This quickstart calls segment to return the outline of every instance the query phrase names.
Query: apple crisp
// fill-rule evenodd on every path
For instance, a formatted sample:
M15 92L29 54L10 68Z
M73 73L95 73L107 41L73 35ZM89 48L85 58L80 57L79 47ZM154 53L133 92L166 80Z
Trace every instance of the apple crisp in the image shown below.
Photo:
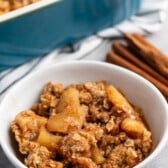
M77 84L72 84L66 87L63 84L50 82L45 86L40 96L39 101L27 110L21 112L16 116L11 125L11 129L18 144L19 151L24 157L24 162L27 167L32 168L115 168L132 168L146 158L150 153L152 146L152 135L145 123L140 109L131 105L119 90L112 85L108 85L105 81L98 81L94 82L88 82Z
M28 5L36 2L40 0L0 0L0 15L1 15L14 10Z

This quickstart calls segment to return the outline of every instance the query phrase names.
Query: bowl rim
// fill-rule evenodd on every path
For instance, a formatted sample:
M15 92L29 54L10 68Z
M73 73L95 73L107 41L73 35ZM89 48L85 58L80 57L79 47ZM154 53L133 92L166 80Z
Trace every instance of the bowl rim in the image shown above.
M73 60L71 61L65 62L61 62L46 68L40 69L30 74L25 77L20 81L10 88L9 90L3 98L0 103L0 110L1 108L8 97L8 93L18 88L22 83L26 82L35 76L41 74L46 71L49 71L53 69L68 65L73 66L81 64L82 65L86 64L84 65L100 66L106 68L112 69L116 69L122 72L128 73L129 75L141 80L144 83L150 86L156 93L162 103L162 104L164 107L166 114L165 112L166 120L168 121L168 109L168 105L166 100L161 93L152 83L141 76L135 73L134 72L120 66L104 62L92 60ZM161 152L165 146L168 141L168 122L167 123L165 127L165 130L162 136L162 138L158 143L156 148L151 152L149 156L142 161L142 162L135 166L135 168L143 168ZM1 132L0 130L0 144L4 153L11 162L14 165L20 168L26 168L26 166L14 156L14 154L10 152Z

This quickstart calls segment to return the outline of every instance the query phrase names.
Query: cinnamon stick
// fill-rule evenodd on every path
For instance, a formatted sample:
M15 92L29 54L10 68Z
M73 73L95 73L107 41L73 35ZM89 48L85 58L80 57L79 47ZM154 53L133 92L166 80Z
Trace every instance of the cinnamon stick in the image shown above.
M136 66L130 63L130 62L123 58L111 51L107 54L106 61L107 59L107 62L115 64L126 68L142 76L148 80L152 83L160 90L167 100L168 102L168 87L153 77L151 76L143 70Z
M168 79L168 57L165 55L151 44L144 39L141 35L135 34L125 34L125 39L130 46L137 52L138 52L140 57L145 60L148 64L159 72Z
M148 65L141 60L136 57L136 55L135 55L129 51L129 49L122 44L118 43L119 42L114 42L112 45L113 51L124 58L131 62L135 65L147 72L147 73L151 75L155 78L159 80L161 82L168 86L168 80L161 75L156 71L153 69Z

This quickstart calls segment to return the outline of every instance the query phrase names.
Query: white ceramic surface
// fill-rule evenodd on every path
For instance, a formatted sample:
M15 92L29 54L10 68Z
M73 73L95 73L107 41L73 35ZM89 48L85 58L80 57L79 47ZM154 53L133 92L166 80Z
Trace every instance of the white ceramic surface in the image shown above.
M167 105L166 101L158 90L153 85L143 78L125 69L111 64L93 61L71 61L73 62L62 63L44 70L36 72L29 76L25 78L14 86L6 95L0 105L0 111L1 115L0 120L1 127L0 128L0 139L2 147L5 153L11 162L18 168L25 168L24 164L15 156L15 151L9 131L10 124L18 112L27 109L38 99L40 92L46 83L50 81L57 82L61 82L65 85L75 82L76 83L87 81L106 80L110 84L112 84L118 88L120 88L130 102L135 105L141 108L145 116L145 118L151 130L153 135L154 151L142 162L135 168L147 168L150 163L158 156L160 152L164 147L168 138L168 112Z

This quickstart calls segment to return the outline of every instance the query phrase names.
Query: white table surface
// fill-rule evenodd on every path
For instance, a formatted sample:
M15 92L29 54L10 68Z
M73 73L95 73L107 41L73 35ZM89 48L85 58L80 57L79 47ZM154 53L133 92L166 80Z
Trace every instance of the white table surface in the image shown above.
M168 55L168 16L162 28L159 32L153 34L147 37L148 40L156 46L162 51ZM105 41L105 43L103 44L98 48L91 54L86 57L85 57L82 59L89 60L93 60L104 61L106 53L110 50L111 46L111 41ZM164 149L160 154L157 159L153 161L152 165L150 165L146 168L168 168L168 143L167 141L167 145ZM14 168L10 163L4 154L0 146L0 168L4 167L5 168Z

